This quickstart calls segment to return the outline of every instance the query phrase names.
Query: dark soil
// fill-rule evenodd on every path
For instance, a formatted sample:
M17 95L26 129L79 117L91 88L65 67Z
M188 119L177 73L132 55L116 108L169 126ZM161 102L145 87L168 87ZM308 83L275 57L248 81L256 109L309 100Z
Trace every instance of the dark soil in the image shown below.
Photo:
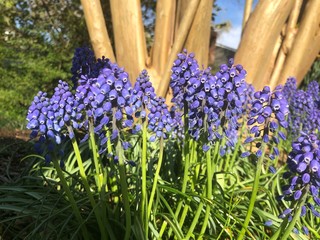
M33 152L33 144L29 140L29 131L23 130L16 130L0 129L0 185L3 184L13 182L19 178L26 168L28 164L27 160L22 161L22 159Z

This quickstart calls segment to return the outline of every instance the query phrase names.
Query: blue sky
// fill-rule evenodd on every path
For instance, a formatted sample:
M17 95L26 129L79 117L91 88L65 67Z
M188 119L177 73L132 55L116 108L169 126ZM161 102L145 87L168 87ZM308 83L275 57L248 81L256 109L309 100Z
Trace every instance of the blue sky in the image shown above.
M217 13L215 20L215 24L217 24L229 21L231 24L231 28L227 31L220 32L218 36L217 43L236 49L238 47L240 40L242 26L242 22L245 0L216 0L216 4L222 9ZM258 0L254 0L255 4Z

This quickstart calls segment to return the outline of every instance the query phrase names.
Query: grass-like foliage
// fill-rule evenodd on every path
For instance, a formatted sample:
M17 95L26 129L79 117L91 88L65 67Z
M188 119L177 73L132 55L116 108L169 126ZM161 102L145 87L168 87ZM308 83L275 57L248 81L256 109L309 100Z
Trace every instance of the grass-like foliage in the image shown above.
M0 186L0 233L6 239L182 239L320 239L320 208L320 142L318 138L320 103L319 86L315 81L307 91L297 90L294 79L290 78L284 87L280 86L273 90L266 86L257 92L245 80L246 72L241 65L235 65L232 59L213 75L209 69L200 69L194 55L185 51L179 55L173 64L170 86L173 94L172 102L169 108L163 98L157 97L146 70L142 71L132 86L124 69L104 58L96 61L90 49L77 49L73 60L72 75L73 88L66 82L60 81L51 98L47 93L39 92L29 108L27 119L37 154L28 156L24 161L35 161L28 175L16 182Z

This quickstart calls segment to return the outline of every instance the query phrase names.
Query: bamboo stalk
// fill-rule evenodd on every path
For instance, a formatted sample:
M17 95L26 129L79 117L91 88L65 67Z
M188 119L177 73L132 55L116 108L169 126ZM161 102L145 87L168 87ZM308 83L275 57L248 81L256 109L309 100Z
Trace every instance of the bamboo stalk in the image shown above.
M167 93L169 85L170 79L171 69L173 62L175 59L178 52L181 51L186 40L187 35L190 29L192 22L195 17L196 12L200 1L198 0L190 0L189 2L189 6L186 10L178 30L177 37L174 43L164 71L163 78L161 84L160 84L157 92L159 96L165 97Z
M86 23L90 38L94 51L96 57L100 59L103 55L108 58L112 61L116 61L114 55L109 36L107 30L102 9L101 4L99 0L81 0L81 2L83 9Z
M145 36L144 31L144 26L142 20L141 5L139 0L110 0L111 9L113 26L114 32L115 47L117 62L119 65L124 67L129 74L131 83L134 83L136 78L139 74L142 69L146 68L147 53Z
M270 64L274 48L283 26L286 21L295 1L289 0L260 0L251 15L246 24L239 47L235 56L235 62L242 64L248 73L247 78L248 82L252 83L257 88L264 85L269 80L268 72L269 70L268 65Z
M270 81L270 84L269 84L272 89L275 87L280 75L286 58L288 53L291 51L293 43L295 38L298 19L303 1L301 0L296 0L294 6L290 15L286 29L285 38L282 45L277 59L274 67Z
M246 23L248 20L251 13L252 5L253 4L253 0L246 0L245 5L243 17L242 26L242 31L244 30Z
M320 50L320 0L309 0L303 13L299 29L292 47L292 51L288 55L283 68L279 79L277 84L284 84L289 76L294 76L297 80L297 84L300 84L303 78L309 69L316 58Z
M160 76L163 72L167 63L173 41L174 26L175 16L176 2L171 0L158 0L156 8L156 17L155 32L154 43L151 56L151 63L152 67L156 70Z
M209 52L210 39L211 21L212 10L213 0L201 0L199 5L194 19L191 26L186 42L185 47L188 51L188 52L192 52L196 53L196 59L198 60L199 66L206 68L208 64Z

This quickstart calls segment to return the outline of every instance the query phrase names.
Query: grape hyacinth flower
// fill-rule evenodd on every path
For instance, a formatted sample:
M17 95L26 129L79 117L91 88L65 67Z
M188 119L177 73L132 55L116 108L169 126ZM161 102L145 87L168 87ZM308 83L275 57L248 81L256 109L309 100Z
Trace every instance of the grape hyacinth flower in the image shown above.
M301 216L305 216L308 208L315 217L320 217L320 167L320 141L316 135L302 133L298 139L292 143L292 151L289 153L287 161L288 171L284 173L284 178L288 180L289 184L284 186L283 187L283 195L278 199L294 202L298 202L302 200L304 195L306 195L306 199L301 209ZM279 217L282 218L288 217L290 220L297 210L294 204L293 207L284 210ZM310 201L308 201L309 197L313 199L314 204Z
M284 86L283 93L287 100L288 100L290 113L288 118L289 124L289 132L295 137L299 136L300 131L307 133L311 133L315 131L320 128L320 105L319 84L315 81L310 82L308 86L306 91L297 88L296 84L296 80L293 78L289 78Z
M209 138L211 141L221 137L222 133L226 138L226 145L221 147L220 153L225 153L226 149L233 149L238 140L239 119L243 117L246 111L246 106L250 98L252 88L246 83L245 79L247 72L240 64L234 66L234 61L231 57L228 62L228 64L224 64L220 66L220 70L215 74L213 78L208 81L206 87L210 86L208 101L205 110L208 114L208 119L210 122L208 130L209 130Z
M254 93L254 97L252 103L251 110L249 114L249 118L247 124L250 129L250 136L245 141L245 143L250 143L256 141L256 145L257 149L255 153L257 157L261 157L263 149L261 149L262 143L267 144L272 144L273 153L269 155L270 159L274 159L274 156L279 156L279 150L276 145L280 142L280 139L286 140L285 133L280 130L279 126L286 128L288 127L288 122L287 124L286 117L289 112L288 105L287 101L282 92L282 86L278 86L274 91L271 91L269 87L265 86L262 91L258 91ZM241 155L244 157L248 156L249 152L245 152Z
M187 54L187 50L184 50L183 53L179 53L178 58L174 61L173 66L171 69L172 72L170 80L170 87L172 88L173 94L172 102L176 104L179 109L182 110L186 101L186 87L196 80L200 72L198 63L195 57L194 53Z
M132 91L131 102L133 111L136 117L142 119L143 124L146 120L148 125L147 128L155 134L150 137L150 141L154 141L158 138L162 138L166 139L168 134L172 128L174 123L172 119L164 98L157 97L150 81L148 73L146 70L143 70L137 79ZM134 130L136 132L141 129L141 126L138 124Z
M69 131L65 128L70 125L74 128L80 128L82 120L82 115L76 111L77 103L69 89L69 87L67 83L60 80L58 85L55 89L54 95L49 100L46 93L40 92L34 97L34 100L29 108L27 118L28 123L27 128L32 130L31 138L33 138L40 134L39 140L35 145L39 154L46 150L49 152L46 156L47 161L51 159L50 151L53 154L56 145L60 145L62 141L68 134L70 138L73 138L73 131Z
M79 102L78 111L84 111L88 119L86 127L88 130L91 123L94 133L99 136L100 146L100 153L103 153L106 149L106 144L107 140L106 130L112 131L111 135L109 140L113 141L117 139L122 129L133 127L133 119L132 115L133 111L130 104L131 94L132 87L126 72L116 64L112 64L109 60L107 65L100 69L100 74L95 78L90 78L87 76L82 76L83 82L77 87L75 96L77 101Z
M190 53L189 56L186 51L180 54L173 65L170 85L173 92L173 97L172 101L175 105L175 109L183 110L186 117L185 121L188 132L193 139L199 140L201 136L206 136L204 142L203 149L208 150L208 144L211 145L226 135L226 146L222 146L221 153L225 153L226 147L233 148L237 142L239 125L238 121L245 112L245 105L248 101L249 97L249 87L245 80L246 72L241 65L233 66L233 59L230 59L228 64L221 64L220 71L212 76L210 68L200 71L197 63L194 59L194 54Z

